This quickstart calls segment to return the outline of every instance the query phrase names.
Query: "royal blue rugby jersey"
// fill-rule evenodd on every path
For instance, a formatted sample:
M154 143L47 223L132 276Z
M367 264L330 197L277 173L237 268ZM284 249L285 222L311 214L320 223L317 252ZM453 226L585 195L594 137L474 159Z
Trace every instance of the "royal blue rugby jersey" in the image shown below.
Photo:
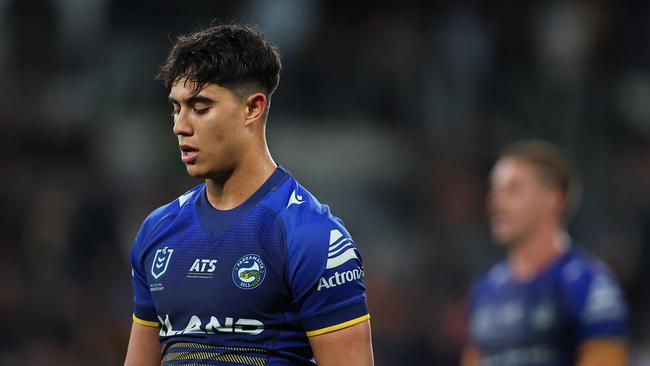
M321 204L284 169L279 167L258 191L236 209L224 211L214 209L207 200L204 184L199 185L172 202L154 211L144 222L135 240L131 256L135 305L133 320L140 324L160 328L164 365L313 365L314 361L308 337L335 331L369 319L364 282L364 270L358 249L339 219L331 214L328 206Z
M470 302L470 334L472 345L481 352L481 366L552 366L576 365L577 347L587 340L612 338L620 340L626 336L627 309L621 292L611 273L603 263L577 249L570 249L545 271L533 280L524 283L515 281L505 261L494 266L474 287Z

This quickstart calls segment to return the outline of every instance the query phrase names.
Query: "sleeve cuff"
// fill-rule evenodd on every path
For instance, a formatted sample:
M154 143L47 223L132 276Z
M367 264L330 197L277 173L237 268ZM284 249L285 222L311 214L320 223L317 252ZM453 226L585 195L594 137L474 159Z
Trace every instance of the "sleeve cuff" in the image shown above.
M309 337L327 333L346 328L367 320L370 318L366 301L365 300L361 302L329 313L314 317L305 319L302 322L307 334Z
M154 307L145 306L136 304L135 309L133 313L133 319L136 323L147 326L158 327L159 323L156 311Z
M328 327L311 331L306 332L306 335L309 337L325 334L346 328L353 326L362 322L370 319L370 315L367 314L362 316L342 323Z
M140 325L151 327L155 327L155 328L159 327L160 323L156 321L149 321L138 318L134 313L132 316L133 322L134 322Z

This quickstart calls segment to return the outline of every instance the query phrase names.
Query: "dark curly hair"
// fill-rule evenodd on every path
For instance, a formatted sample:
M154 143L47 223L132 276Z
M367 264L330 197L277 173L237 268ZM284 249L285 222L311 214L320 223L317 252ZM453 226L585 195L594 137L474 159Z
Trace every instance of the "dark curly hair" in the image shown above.
M209 83L213 83L231 90L243 96L244 92L260 91L266 94L269 99L277 87L279 82L281 66L281 60L276 46L265 39L261 31L246 25L219 25L195 32L179 36L172 48L165 62L161 67L156 77L164 83L168 90L179 80L184 78L196 84L193 86L194 92L198 92Z

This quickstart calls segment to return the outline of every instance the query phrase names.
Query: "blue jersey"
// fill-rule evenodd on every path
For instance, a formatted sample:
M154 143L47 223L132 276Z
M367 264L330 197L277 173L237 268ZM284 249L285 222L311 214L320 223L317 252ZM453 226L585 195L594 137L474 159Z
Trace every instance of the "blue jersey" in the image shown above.
M201 184L172 202L156 210L144 221L133 246L131 258L135 304L134 322L158 328L163 348L163 365L190 364L231 365L314 365L308 337L335 331L369 319L365 292L363 264L358 249L339 219L331 214L328 206L321 204L286 171L279 167L257 192L235 209L224 211L214 209L207 200L205 184Z
M617 338L625 337L627 310L619 287L604 264L576 249L571 249L534 280L523 283L513 279L506 261L498 264L489 271L486 276L475 285L470 302L470 325L471 343L481 352L481 365L518 366L561 366L576 365L576 351L579 345L590 339Z

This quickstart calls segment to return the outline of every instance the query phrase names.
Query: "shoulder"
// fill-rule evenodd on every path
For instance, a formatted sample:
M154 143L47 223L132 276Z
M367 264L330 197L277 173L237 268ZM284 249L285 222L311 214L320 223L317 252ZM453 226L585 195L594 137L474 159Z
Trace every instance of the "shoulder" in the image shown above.
M153 210L144 220L137 234L133 250L136 251L143 249L148 238L154 234L172 223L186 207L193 205L198 192L203 188L204 184L200 184L187 191L172 201Z
M297 236L302 236L309 235L310 232L315 231L338 229L343 229L343 223L339 218L333 215L328 205L322 203L304 187L297 182L294 178L290 176L276 190L273 195L270 195L262 202L280 217L285 227L287 239Z
M608 266L600 259L580 249L571 249L564 264L560 269L559 276L559 281L566 287L568 287L575 291L589 285L595 281L602 283L608 282L615 286L616 283L615 276Z
M476 280L472 288L472 299L484 293L490 292L503 286L508 282L510 276L507 262L504 260L495 264Z
M614 274L603 261L581 250L572 249L569 259L561 269L559 280L561 284L570 307L584 322L624 318L626 314L626 308L622 293Z
M339 218L333 215L328 205L322 203L312 194L292 177L286 180L276 190L264 203L277 214L284 227L289 258L298 258L306 256L311 256L322 259L324 264L328 256L328 251L334 247L339 248L347 246L356 248L348 232ZM350 251L347 255L353 255Z

